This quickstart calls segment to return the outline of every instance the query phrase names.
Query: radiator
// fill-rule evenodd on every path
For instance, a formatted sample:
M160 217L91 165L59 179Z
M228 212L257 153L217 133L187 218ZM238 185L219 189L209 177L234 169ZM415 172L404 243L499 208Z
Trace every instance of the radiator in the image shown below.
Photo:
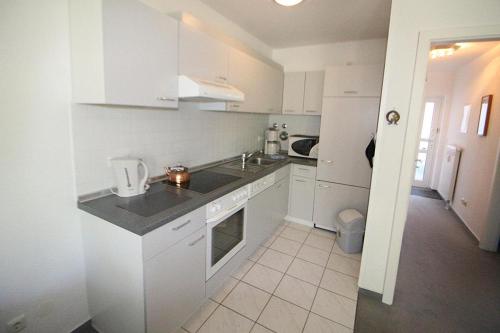
M461 153L461 149L456 146L452 145L447 145L443 161L438 189L439 194L443 197L448 207L451 202L452 202L454 194Z

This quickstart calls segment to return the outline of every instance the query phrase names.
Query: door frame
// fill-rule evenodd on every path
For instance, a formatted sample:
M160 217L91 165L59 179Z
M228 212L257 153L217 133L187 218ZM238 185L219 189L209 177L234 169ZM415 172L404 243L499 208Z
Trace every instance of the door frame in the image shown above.
M425 96L423 100L422 106L424 107L426 103L430 101L437 105L438 105L437 112L434 110L433 120L436 124L437 132L433 140L433 148L431 154L427 154L426 163L426 167L424 171L424 180L417 182L413 177L412 186L430 188L433 181L434 170L437 154L438 146L440 141L441 135L440 127L443 115L442 111L444 100L444 96ZM421 140L420 135L423 123L423 117L424 113L422 111L421 116L419 130L419 137L417 143L415 158L419 157L418 156L419 148L419 144Z
M414 163L417 145L419 123L422 116L426 76L429 59L428 55L431 48L431 44L435 42L466 41L470 41L500 39L500 25L494 26L484 26L444 29L419 32L416 60L412 85L412 89L402 160L397 192L397 196L390 240L382 298L383 303L389 304L393 303L403 235L410 202L409 198L414 172Z

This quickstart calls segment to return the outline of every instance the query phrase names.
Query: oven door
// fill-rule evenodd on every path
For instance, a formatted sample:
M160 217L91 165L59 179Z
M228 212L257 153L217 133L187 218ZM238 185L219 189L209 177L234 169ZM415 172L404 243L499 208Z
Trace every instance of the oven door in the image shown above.
M246 201L228 211L220 217L215 220L211 220L207 221L207 258L206 281L211 277L237 253L246 245L246 230L247 208L247 203Z

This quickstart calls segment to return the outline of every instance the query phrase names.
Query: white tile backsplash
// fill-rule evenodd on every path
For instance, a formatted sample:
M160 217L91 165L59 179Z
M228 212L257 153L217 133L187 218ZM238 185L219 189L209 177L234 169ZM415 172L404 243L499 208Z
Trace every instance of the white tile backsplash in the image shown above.
M199 111L195 103L181 103L178 110L143 109L126 107L115 107L74 104L72 110L77 191L79 195L95 192L113 186L112 170L108 165L108 158L129 155L143 158L150 170L150 176L162 175L164 166L180 163L189 167L204 164L237 155L246 150L262 149L264 131L268 124L269 115L220 112Z
M315 135L319 135L320 131L321 116L309 116L299 115L301 116L293 115L270 115L269 118L269 126L271 126L275 123L278 123L280 131L283 131L282 127L281 127L284 122L288 126L286 130L290 135L298 134ZM286 150L288 149L288 140L281 142L281 149Z

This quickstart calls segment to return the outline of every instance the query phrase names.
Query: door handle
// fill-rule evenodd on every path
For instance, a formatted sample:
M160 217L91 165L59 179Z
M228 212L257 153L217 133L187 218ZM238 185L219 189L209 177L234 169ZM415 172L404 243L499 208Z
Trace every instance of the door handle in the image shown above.
M205 235L200 236L199 238L192 242L188 244L191 247L195 245L199 242L205 238Z
M177 226L172 228L172 231L177 231L185 227L186 226L191 223L191 220L190 219L185 222Z

